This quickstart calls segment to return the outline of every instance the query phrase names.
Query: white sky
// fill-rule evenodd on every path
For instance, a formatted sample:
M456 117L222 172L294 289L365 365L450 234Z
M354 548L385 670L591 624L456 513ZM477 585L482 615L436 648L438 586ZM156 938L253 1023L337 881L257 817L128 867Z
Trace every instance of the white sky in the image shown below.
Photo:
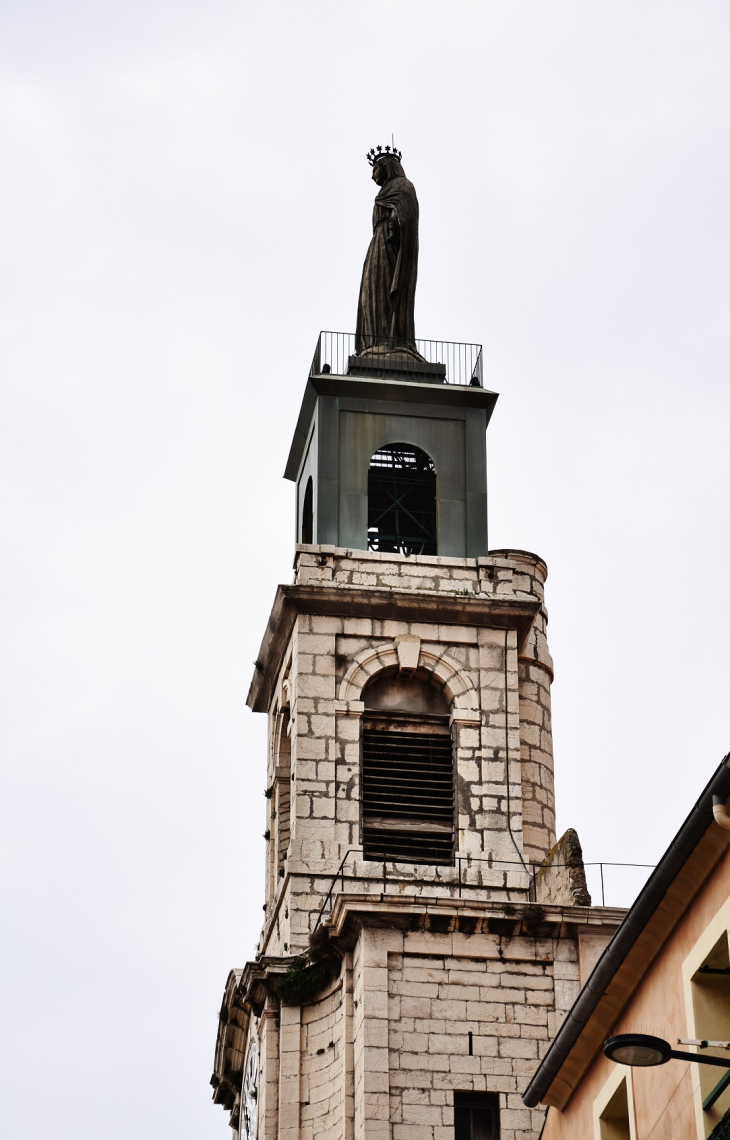
M228 0L5 0L0 9L0 183L2 374L3 815L1 1136L14 1140L226 1139L227 1116L209 1100L217 1014L228 969L251 958L263 913L264 723L243 705L276 584L291 578L294 488L281 478L318 329L352 330L374 192L364 152L393 133L421 202L421 260L415 319L420 336L485 343L486 385L501 393L489 434L491 545L530 548L548 560L559 829L577 826L588 860L656 861L730 743L728 573L730 10L724 0L538 0L233 3Z

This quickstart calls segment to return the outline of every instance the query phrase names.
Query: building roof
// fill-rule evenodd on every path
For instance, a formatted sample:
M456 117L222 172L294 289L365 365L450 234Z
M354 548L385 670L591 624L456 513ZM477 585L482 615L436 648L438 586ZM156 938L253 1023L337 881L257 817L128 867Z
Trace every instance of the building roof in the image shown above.
M600 958L521 1098L528 1108L543 1103L563 1109L602 1047L613 1026L674 929L730 845L730 833L713 822L713 795L730 798L730 752L720 764Z

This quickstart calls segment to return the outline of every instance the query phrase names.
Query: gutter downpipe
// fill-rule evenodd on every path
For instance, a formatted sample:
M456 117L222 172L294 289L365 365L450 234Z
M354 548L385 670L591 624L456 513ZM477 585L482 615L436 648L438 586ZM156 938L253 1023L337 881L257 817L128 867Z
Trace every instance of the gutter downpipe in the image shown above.
M530 1108L536 1107L541 1101L632 947L658 907L675 878L705 833L715 814L718 800L724 809L730 794L730 752L715 772L692 810L601 956L522 1096L523 1103Z
M724 799L722 795L714 794L712 798L713 810L713 815L716 823L725 829L730 831L730 811L728 807L729 801ZM727 765L727 758L725 762Z

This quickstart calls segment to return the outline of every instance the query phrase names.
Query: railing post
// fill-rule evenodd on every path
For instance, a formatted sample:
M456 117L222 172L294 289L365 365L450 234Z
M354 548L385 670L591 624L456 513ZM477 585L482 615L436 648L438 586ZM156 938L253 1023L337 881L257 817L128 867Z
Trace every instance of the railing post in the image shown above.
M605 897L604 882L603 867L603 863L599 863L600 874L601 884L602 906L606 907L605 906Z

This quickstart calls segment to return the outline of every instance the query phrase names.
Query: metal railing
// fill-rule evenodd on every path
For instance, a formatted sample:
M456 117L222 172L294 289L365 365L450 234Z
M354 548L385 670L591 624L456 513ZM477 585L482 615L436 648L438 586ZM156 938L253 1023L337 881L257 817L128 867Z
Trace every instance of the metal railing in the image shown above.
M453 864L435 866L433 879L425 879L421 864L411 877L403 870L404 864L377 862L383 873L376 871L376 864L371 862L372 870L370 874L358 874L355 867L351 875L346 875L346 868L351 855L364 862L362 848L348 849L333 877L321 907L314 930L318 928L326 914L331 914L335 898L335 889L339 883L340 893L344 893L346 883L382 883L382 893L386 892L388 885L413 883L422 886L435 886L455 890L455 897L462 898L464 890L528 890L529 901L538 901L538 872L543 882L545 875L556 871L575 868L573 864L544 864L478 858L456 855ZM606 869L654 870L654 865L598 862L584 864L587 880L595 878L594 895L600 890L600 906L606 906ZM632 904L646 877L642 875L641 881L630 896L622 894L621 901L608 902L610 906L626 907ZM501 868L511 869L517 876L529 875L529 887L520 887L506 881L509 870L500 871ZM503 882L489 881L493 872L502 875ZM469 877L469 870L476 872Z
M708 1140L730 1140L730 1109L717 1124L708 1138Z
M310 371L311 376L329 373L342 376L397 379L423 383L445 383L453 385L483 387L483 366L482 345L476 344L392 337L387 338L336 332L321 331Z

